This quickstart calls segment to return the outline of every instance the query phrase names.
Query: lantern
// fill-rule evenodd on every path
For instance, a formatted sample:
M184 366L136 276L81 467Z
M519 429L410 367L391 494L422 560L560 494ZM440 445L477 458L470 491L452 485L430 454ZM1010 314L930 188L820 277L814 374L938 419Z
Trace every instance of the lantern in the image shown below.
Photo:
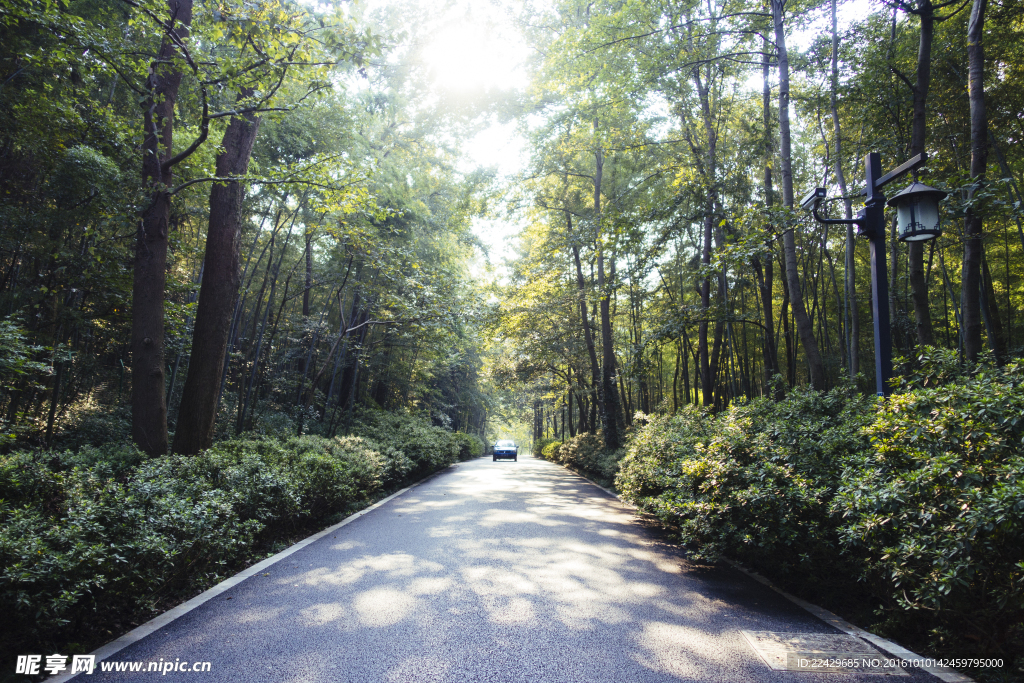
M941 234L938 202L947 196L947 192L929 186L915 180L912 184L898 193L887 201L887 205L896 207L898 236L901 241L924 241L936 238Z

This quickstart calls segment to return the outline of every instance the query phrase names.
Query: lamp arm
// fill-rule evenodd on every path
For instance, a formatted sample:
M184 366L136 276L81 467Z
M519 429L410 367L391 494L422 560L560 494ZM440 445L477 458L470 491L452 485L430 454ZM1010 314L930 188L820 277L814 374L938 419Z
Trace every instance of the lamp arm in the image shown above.
M861 221L857 219L830 219L821 217L818 212L819 203L815 202L812 209L813 217L820 223L828 225L858 225Z

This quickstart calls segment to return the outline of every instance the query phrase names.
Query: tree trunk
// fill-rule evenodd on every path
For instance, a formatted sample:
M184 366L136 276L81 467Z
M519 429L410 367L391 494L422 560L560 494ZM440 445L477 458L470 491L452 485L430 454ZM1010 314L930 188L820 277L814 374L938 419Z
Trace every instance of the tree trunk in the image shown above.
M619 395L616 389L616 361L614 350L610 308L611 295L610 290L611 283L606 281L604 261L604 249L600 242L600 228L598 228L597 263L597 270L602 343L601 394L603 407L602 416L603 438L606 449L615 450L621 446L623 417ZM595 220L599 226L601 214L600 196L603 166L603 154L599 148L595 153L596 169L594 180L594 198ZM612 257L609 273L609 280L614 279L614 256Z
M981 258L981 283L983 316L990 347L999 364L1003 364L1006 360L1008 347L1004 330L999 313L993 282L986 255L982 251Z
M762 348L765 378L765 388L772 386L773 378L780 373L774 323L773 308L774 264L771 256L762 260L760 256L755 256L752 264L754 269L764 321L764 340ZM773 146L771 142L771 91L769 78L770 68L769 43L765 39L762 63L762 103L765 137L763 186L766 210L770 212L774 204L774 193L772 168ZM781 385L772 392L776 399L782 399Z
M977 184L983 183L986 175L988 150L987 119L984 92L984 53L982 41L987 0L973 0L968 29L969 94L971 125L971 180ZM961 306L964 328L964 354L969 361L976 361L982 349L981 334L982 325L980 304L981 292L981 268L983 245L983 229L982 208L974 204L967 209L965 224L965 241L962 274Z
M825 389L825 373L811 321L805 309L798 273L794 230L791 226L783 232L783 241L790 302L797 331L804 348L812 387L819 391ZM791 149L791 136L789 114L790 85L788 55L786 46L783 13L786 0L771 0L779 67L779 113L783 202L785 207L792 209L794 204Z
M582 272L578 246L574 244L572 250L577 276L577 283L579 295L579 302L581 318L585 341L590 361L592 386L595 393L594 399L598 404L603 415L603 404L600 397L597 393L601 383L601 376L594 342L588 318L588 309L586 299L586 283ZM596 428L592 420L587 420L587 430L593 433ZM571 219L567 213L567 222L571 239Z
M910 156L925 152L927 134L926 103L930 85L930 66L934 27L933 7L930 0L923 0L917 12L921 23L916 81L913 91L913 113ZM915 317L917 341L919 345L934 345L934 333L930 312L928 290L924 267L924 243L919 241L909 242L908 257L908 275L911 289Z
M164 360L164 306L170 208L170 196L167 191L173 180L172 168L165 163L171 159L174 107L183 75L175 42L187 40L192 17L192 0L169 0L169 8L175 39L165 36L146 83L148 96L145 102L142 178L152 191L149 205L144 211L138 228L134 264L132 314L132 437L140 449L151 456L167 454L168 442Z
M859 359L860 333L856 291L855 264L855 248L854 225L846 224L845 285L848 368L850 377L854 378L859 371ZM838 61L839 43L837 29L837 0L831 2L832 36L831 112L833 121L835 156L835 175L844 201L844 218L849 221L853 218L852 201L849 197L842 162L842 138L837 99L838 83Z
M183 389L173 447L174 453L195 454L211 446L214 436L220 378L224 368L228 338L240 281L240 242L242 217L243 189L239 180L213 184L210 195L210 212L202 279L193 334L192 348L185 385ZM252 149L260 123L259 118L251 113L231 118L222 142L223 150L216 159L217 177L243 177L247 172Z

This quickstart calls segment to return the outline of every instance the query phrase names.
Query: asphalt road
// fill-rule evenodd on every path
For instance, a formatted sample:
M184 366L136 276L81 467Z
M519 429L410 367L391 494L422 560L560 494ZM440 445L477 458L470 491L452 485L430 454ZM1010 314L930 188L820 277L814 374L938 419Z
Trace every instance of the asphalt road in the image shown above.
M880 681L877 675L813 674L770 670L741 635L739 630L832 633L839 632L734 569L691 567L677 548L663 544L638 523L628 509L599 488L553 464L523 456L518 463L482 459L459 464L268 568L110 658L115 661L210 661L209 673L97 673L78 676L74 681L220 681L443 682L608 683L680 681L798 681L802 683ZM937 681L920 670L902 681Z

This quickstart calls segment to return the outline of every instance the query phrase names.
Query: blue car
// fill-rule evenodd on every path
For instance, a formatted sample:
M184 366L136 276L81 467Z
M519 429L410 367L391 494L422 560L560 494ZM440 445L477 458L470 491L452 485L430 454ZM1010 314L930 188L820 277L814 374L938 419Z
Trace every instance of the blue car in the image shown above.
M493 461L497 461L500 458L506 459L510 458L514 461L517 461L518 449L517 445L513 441L507 440L499 440L494 444L493 453Z

